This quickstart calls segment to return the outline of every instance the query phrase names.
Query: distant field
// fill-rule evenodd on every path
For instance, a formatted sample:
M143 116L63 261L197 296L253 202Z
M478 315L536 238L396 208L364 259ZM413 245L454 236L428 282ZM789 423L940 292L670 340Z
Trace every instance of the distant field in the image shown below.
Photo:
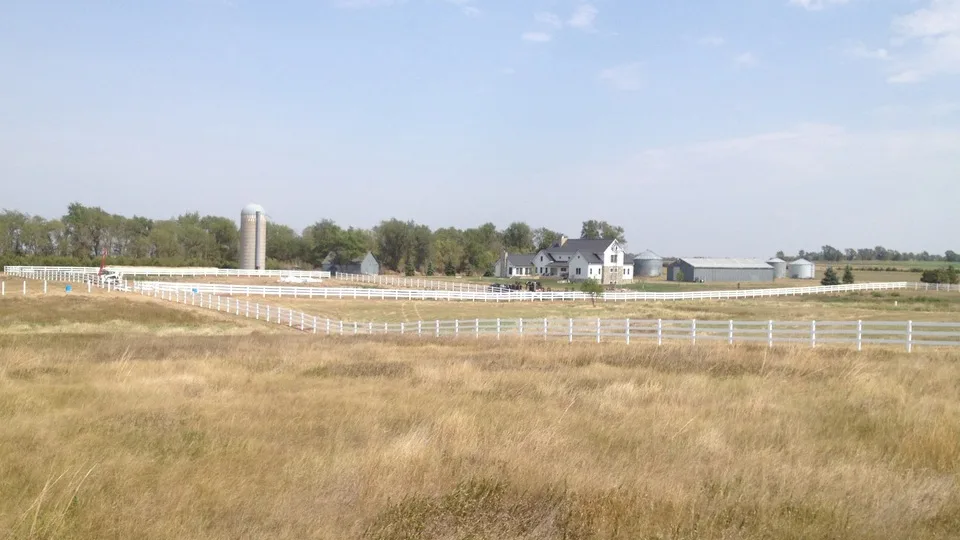
M293 309L333 320L393 322L427 320L518 318L582 318L595 317L608 318L661 319L776 320L891 320L960 321L960 293L918 293L903 291L888 293L859 293L756 299L660 302L599 302L593 307L590 302L517 302L507 303L485 302L376 300L338 300L273 298L249 300Z
M939 539L960 538L960 396L960 355L955 351L915 351L785 348L517 343L474 340L420 342L361 338L338 339L284 332L284 328L139 297L63 295L44 298L0 297L0 527L10 538L180 538L561 539ZM895 297L819 299L849 315L884 311ZM726 313L735 303L714 303L712 314ZM802 301L788 313L796 314L812 305ZM942 307L937 301L899 300Z

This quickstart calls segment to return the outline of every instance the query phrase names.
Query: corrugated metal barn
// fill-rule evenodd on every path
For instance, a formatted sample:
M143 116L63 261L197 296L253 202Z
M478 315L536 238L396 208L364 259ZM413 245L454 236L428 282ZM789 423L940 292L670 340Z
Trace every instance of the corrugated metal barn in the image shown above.
M770 264L758 259L710 258L681 258L669 266L667 277L668 281L705 282L749 282L774 281L775 270Z

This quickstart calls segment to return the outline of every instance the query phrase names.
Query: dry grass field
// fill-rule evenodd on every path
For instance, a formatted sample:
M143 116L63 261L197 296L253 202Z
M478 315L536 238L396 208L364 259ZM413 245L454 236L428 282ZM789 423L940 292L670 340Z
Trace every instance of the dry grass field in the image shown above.
M392 322L426 320L544 318L590 317L647 319L754 320L905 320L951 322L960 320L960 293L874 292L754 299L654 302L599 302L594 306L589 301L571 302L514 302L506 303L488 302L375 300L266 298L237 296L242 300L290 308L332 320Z
M132 296L0 298L0 528L13 538L328 538L653 539L960 538L960 352L924 350L909 354L882 350L816 349L686 346L563 345L464 340L459 342L321 338L237 318Z

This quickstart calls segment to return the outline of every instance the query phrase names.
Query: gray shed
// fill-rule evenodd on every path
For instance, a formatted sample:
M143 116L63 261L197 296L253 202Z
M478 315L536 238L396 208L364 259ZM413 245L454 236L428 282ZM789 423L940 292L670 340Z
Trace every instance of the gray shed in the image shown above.
M337 254L334 252L330 252L321 263L321 270L328 271L334 273L338 272L350 274L377 275L381 272L379 263L369 250L365 255L343 263L337 263Z
M787 262L782 259L776 257L765 261L774 268L774 274L776 279L785 278L787 275Z
M773 281L775 269L769 264L758 259L716 258L681 258L669 266L667 280L672 281L701 282L754 282Z
M657 277L662 274L663 262L663 258L651 251L647 250L637 255L633 258L634 278Z

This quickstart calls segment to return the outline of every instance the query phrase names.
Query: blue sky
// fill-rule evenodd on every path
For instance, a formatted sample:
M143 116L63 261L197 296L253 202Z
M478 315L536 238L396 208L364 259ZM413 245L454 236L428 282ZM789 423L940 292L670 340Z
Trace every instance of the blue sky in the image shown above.
M323 217L364 228L390 217L461 228L491 221L502 227L515 219L577 235L582 220L603 219L625 226L630 247L673 255L768 256L776 251L877 245L906 250L956 251L960 181L960 0L716 0L704 2L600 0L333 0L327 1L171 0L142 2L6 0L0 9L0 207L57 217L74 200L124 214L166 218L191 210L233 217L248 201L263 204L273 219L299 229Z

